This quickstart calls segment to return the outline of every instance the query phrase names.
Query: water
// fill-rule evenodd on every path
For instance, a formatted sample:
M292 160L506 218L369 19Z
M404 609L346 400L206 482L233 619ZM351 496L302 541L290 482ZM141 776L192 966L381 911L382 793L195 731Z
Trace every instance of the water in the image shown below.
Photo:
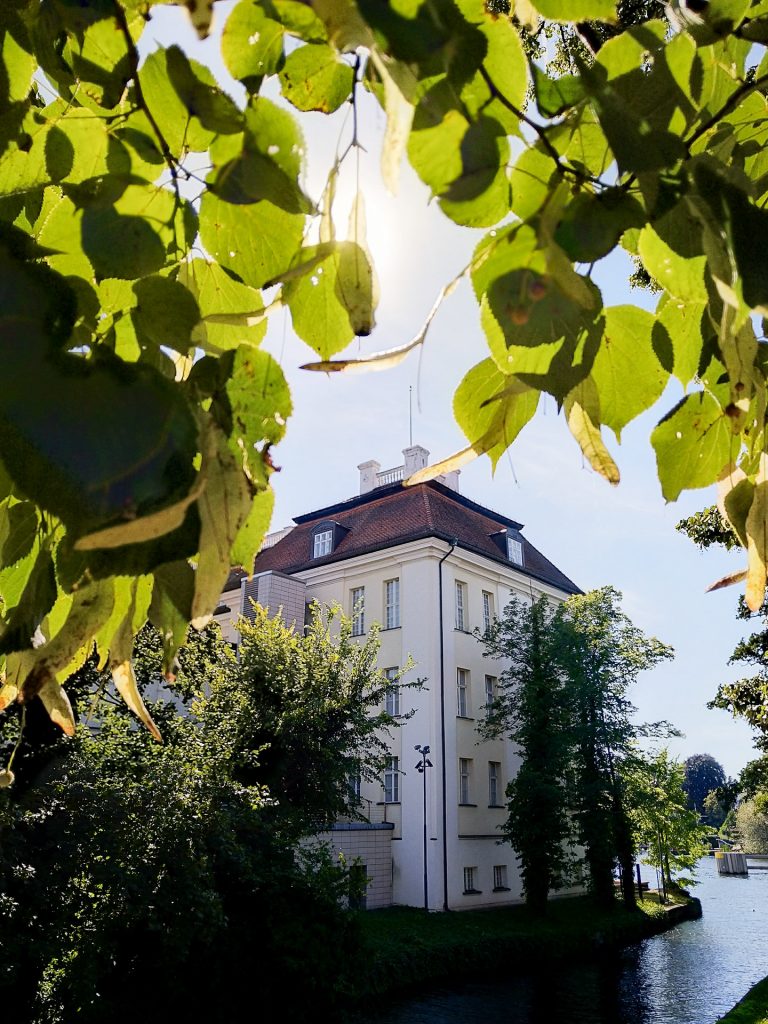
M605 956L592 963L558 964L537 976L512 978L496 983L468 983L432 988L417 997L392 1003L349 1017L354 1024L525 1024L713 1024L739 1000L755 982L768 975L768 871L751 871L748 878L718 876L713 858L706 858L698 865L696 895L702 900L703 918Z

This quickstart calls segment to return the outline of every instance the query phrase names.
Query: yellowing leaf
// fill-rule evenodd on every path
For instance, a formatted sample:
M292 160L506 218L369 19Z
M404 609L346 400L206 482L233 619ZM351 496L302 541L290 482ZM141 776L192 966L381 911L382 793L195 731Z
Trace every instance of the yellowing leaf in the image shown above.
M78 539L74 544L75 550L89 550L119 547L123 545L149 541L168 533L180 526L184 520L188 508L200 495L204 486L204 480L199 476L194 487L181 501L149 515L130 520L95 532Z
M71 736L75 734L76 725L71 704L64 690L53 675L48 675L39 690L38 694L47 711L49 716L54 723L61 728L66 735Z
M132 663L128 661L112 665L112 674L114 683L118 692L128 707L140 720L158 742L162 742L162 737L156 725L147 710L138 689Z
M191 624L198 629L203 628L209 620L217 603L230 569L232 546L249 513L252 499L252 491L247 478L228 446L226 434L217 426L210 422L201 472L207 484L199 500L201 522L200 549L195 575L195 586L191 610Z
M381 167L384 184L392 195L397 194L400 165L407 145L413 121L415 108L409 98L413 93L415 82L413 74L405 65L400 65L377 52L374 48L371 53L371 59L384 84L385 106L387 121L382 148Z
M19 688L14 684L6 682L5 684L0 687L0 712L6 709L11 703L15 701L19 693Z
M723 577L713 583L706 588L706 592L713 592L741 582L747 578L748 574L747 570L741 570Z
M576 387L566 398L564 408L567 423L570 430L593 469L613 485L619 484L620 472L602 439L595 406L596 390L594 396L589 393L595 387L585 383Z
M768 560L768 456L763 453L760 458L760 466L755 484L753 500L746 521L748 569L745 596L746 604L751 611L757 612L762 605L765 594Z

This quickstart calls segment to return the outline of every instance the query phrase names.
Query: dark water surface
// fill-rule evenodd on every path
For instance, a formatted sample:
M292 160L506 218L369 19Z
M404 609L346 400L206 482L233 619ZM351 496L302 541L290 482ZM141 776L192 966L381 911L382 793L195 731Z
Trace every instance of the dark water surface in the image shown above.
M418 997L382 1005L378 1008L349 1016L350 1024L595 1024L712 1024L738 1001L755 982L768 975L768 870L751 871L748 878L718 876L713 857L699 862L695 892L703 905L703 918L586 964L559 964L534 976L512 978L494 983L468 983L430 988Z

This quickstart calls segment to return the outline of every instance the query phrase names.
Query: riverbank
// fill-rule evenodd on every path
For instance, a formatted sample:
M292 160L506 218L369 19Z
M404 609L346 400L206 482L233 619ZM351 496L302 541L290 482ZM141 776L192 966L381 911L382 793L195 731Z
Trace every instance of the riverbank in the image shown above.
M619 903L611 912L599 909L586 896L552 901L546 920L537 919L523 906L499 909L430 914L413 908L392 908L364 913L360 921L367 965L363 974L356 978L349 996L354 1003L375 997L402 994L439 981L494 977L546 964L587 958L607 949L622 947L666 930L682 921L701 917L701 905L697 899L680 896L672 906L661 906L654 894L648 894L635 912L626 911Z
M764 978L749 990L741 1001L737 1005L716 1023L718 1024L768 1024L768 978Z

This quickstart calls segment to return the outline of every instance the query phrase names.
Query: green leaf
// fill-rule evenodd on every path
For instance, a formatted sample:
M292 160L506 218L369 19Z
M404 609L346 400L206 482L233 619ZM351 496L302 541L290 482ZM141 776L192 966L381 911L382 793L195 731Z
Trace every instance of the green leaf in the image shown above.
M353 70L350 65L340 60L333 48L325 44L307 44L296 49L288 56L279 74L283 96L299 110L329 113L335 111L350 97L353 83Z
M136 299L133 317L137 330L156 345L169 347L183 354L187 353L192 345L191 332L200 319L200 311L194 297L182 283L163 277L151 276L139 280L133 287Z
M621 188L611 188L596 194L580 192L567 206L557 226L554 238L573 262L592 263L604 257L614 249L627 228L641 226L646 219L639 203Z
M718 401L706 391L699 391L685 397L658 424L650 437L656 454L658 472L663 494L667 501L676 501L682 490L707 486L717 480L725 466L732 461L734 454L734 442L729 421Z
M243 127L243 116L232 100L219 88L209 69L195 61L190 61L178 47L172 46L166 49L158 49L149 55L142 66L139 74L143 95L150 111L173 155L178 158L186 151L205 151L216 133L238 133Z
M321 42L327 40L328 34L324 24L311 8L299 0L273 0L273 8L286 32L297 36L306 42Z
M487 51L483 65L485 71L493 82L495 88L508 103L520 109L524 107L528 86L528 65L519 33L511 20L504 18L493 20L485 18L479 26L487 41Z
M659 307L658 320L667 333L673 349L673 373L685 388L698 375L704 338L703 325L706 329L707 337L711 337L713 333L708 316L706 303L683 302L670 298Z
M237 534L231 553L231 559L234 565L239 565L245 568L250 572L253 566L254 559L269 528L274 506L274 491L270 488L258 492L254 497L250 509L245 521Z
M509 147L504 130L497 122L489 118L483 117L470 125L460 143L461 172L442 193L440 204L444 213L457 223L473 227L490 226L503 219L509 212L511 197L506 168L509 155Z
M218 354L243 344L258 346L263 339L267 329L267 321L260 292L235 280L216 263L197 258L179 267L178 281L187 287L196 300L201 319L193 330L192 339L194 344L213 354ZM239 320L230 324L218 322L214 319L218 315L223 317L228 315Z
M230 407L233 427L231 442L232 450L240 456L256 485L263 488L267 480L264 463L269 445L276 444L284 437L286 423L292 412L290 392L282 370L276 361L266 352L241 347L234 353L229 353L222 357L222 368L227 374L225 388Z
M32 565L21 595L14 607L6 610L5 618L0 629L0 654L32 648L34 635L44 616L50 611L56 599L57 591L53 560L48 549L44 548L39 551Z
M649 274L675 298L685 302L705 302L708 297L705 278L707 259L702 253L700 227L684 202L676 206L653 224L643 228L638 239L638 252Z
M562 22L576 22L590 20L602 21L614 23L616 19L615 0L534 0L534 6L544 18Z
M472 446L481 441L495 469L501 457L536 412L540 396L538 391L529 388L515 378L502 374L492 359L485 359L470 370L460 383L453 400L454 417Z
M523 150L512 171L510 180L512 192L512 211L522 220L528 220L541 208L548 198L555 177L558 173L556 165L551 156L538 145Z
M200 204L200 231L202 243L209 254L222 266L248 285L258 289L277 277L290 266L302 239L304 220L302 215L287 213L267 201L263 201L240 207L226 202L207 191Z
M768 260L763 243L768 225L768 212L754 204L742 190L728 180L724 172L706 163L697 163L694 172L694 178L701 193L708 203L717 222L725 233L740 278L743 299L750 308L768 313Z
M583 100L586 94L583 84L579 76L567 74L552 79L532 61L531 66L536 101L539 111L543 117L550 118L557 117Z
M4 27L0 36L0 59L5 70L0 83L0 108L7 110L11 104L25 101L32 85L33 74L36 68L36 61L21 18L16 13L7 16L10 23Z
M158 567L154 573L154 583L149 611L149 620L161 633L164 653L163 668L166 675L172 675L175 656L180 646L185 640L191 616L192 602L195 585L195 574L191 565L185 561L178 560L169 562Z
M12 503L5 501L0 507L0 565L4 569L12 566L27 556L32 549L37 534L38 524L38 515L36 507L33 503L25 501ZM8 598L3 595L5 602Z
M250 0L240 0L229 16L223 30L221 45L224 62L233 77L249 84L251 79L258 90L258 82L262 77L275 74L279 69L283 55L283 25L267 16L264 8Z
M646 409L650 408L663 392L669 375L662 367L654 351L652 337L655 318L651 313L633 306L608 307L604 310L605 324L603 339L594 359L591 375L599 393L600 421L613 429L618 441L625 425Z
M22 324L10 323L3 329L2 359L6 372L0 381L0 444L9 473L25 495L59 517L76 534L86 533L126 517L145 514L172 503L189 491L195 476L192 461L197 448L196 427L190 411L178 389L149 366L129 366L105 355L101 361L88 363L79 356L63 355L41 358L46 339Z
M313 268L311 272L289 281L285 284L284 299L290 308L294 328L298 335L324 360L345 348L357 334L368 335L373 327L374 288L372 268L363 248L354 242L343 241L323 244L302 250L299 259L301 263L312 262Z

